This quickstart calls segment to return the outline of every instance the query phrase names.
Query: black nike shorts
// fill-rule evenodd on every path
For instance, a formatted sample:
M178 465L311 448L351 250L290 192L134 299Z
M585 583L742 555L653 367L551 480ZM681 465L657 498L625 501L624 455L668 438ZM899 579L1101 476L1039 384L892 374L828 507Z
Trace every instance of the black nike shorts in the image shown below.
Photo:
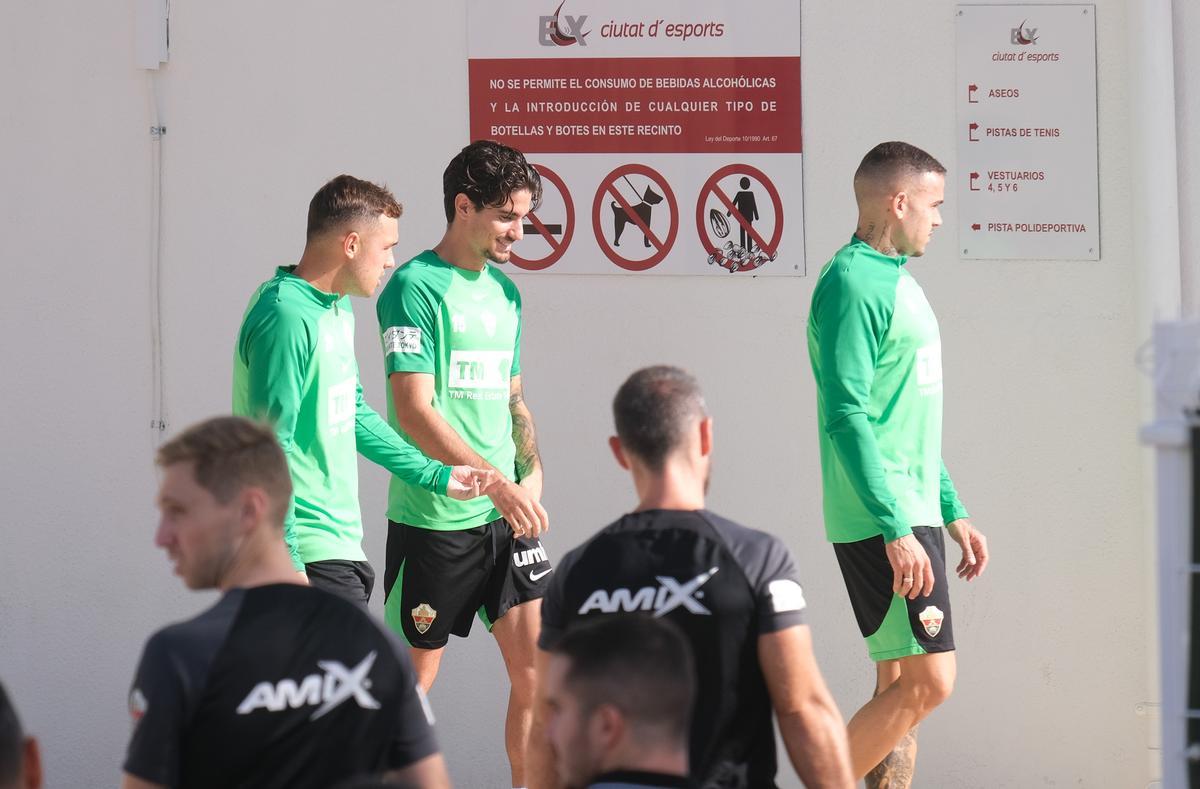
M893 593L894 573L887 558L882 536L851 543L834 543L834 548L860 631L866 641L870 656L875 662L928 653L954 650L951 609L945 559L945 529L941 527L918 526L913 528L913 535L925 549L931 561L935 584L932 594L911 600Z
M446 645L450 634L466 638L477 614L488 629L513 606L544 597L552 568L546 550L538 539L515 538L507 521L500 519L474 528L452 531L439 531L389 521L384 582L386 623L412 646L432 650Z

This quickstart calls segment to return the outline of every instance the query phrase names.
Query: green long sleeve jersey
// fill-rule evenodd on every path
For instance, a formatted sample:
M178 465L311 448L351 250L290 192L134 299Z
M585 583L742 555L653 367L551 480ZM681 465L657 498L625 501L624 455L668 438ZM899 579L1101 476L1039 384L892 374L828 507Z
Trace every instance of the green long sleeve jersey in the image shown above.
M810 359L816 384L826 532L830 542L853 542L881 535L889 542L911 533L913 525L938 526L967 516L941 458L943 395L940 336L937 321L920 286L904 267L908 257L883 255L855 236L824 266L813 294L807 334Z
M275 276L257 288L246 310L235 349L233 384L233 413L271 424L286 456L293 484L292 502L285 520L285 538L295 566L301 570L306 563L333 559L363 561L361 516L358 498L358 453L416 486L432 492L445 493L451 468L426 457L396 434L364 401L354 351L354 319L349 297L321 291L292 273L294 267L279 268Z

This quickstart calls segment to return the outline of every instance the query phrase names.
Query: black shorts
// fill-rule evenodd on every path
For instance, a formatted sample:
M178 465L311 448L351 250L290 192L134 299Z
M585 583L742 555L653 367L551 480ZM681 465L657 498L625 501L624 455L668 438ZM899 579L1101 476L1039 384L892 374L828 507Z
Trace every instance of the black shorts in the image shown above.
M385 622L412 646L429 649L442 648L451 634L467 637L476 614L488 628L515 605L544 597L552 568L545 549L538 539L514 538L512 529L502 518L474 528L452 531L441 531L405 525L389 520L385 572Z
M913 528L913 535L925 549L931 561L935 584L932 594L909 600L893 592L894 573L887 558L882 536L851 543L835 543L834 548L855 615L872 659L878 661L928 653L954 650L950 599L946 573L944 527L919 526Z
M306 564L305 569L310 585L331 592L360 605L366 607L373 589L375 574L370 564L365 561L335 560L325 560Z

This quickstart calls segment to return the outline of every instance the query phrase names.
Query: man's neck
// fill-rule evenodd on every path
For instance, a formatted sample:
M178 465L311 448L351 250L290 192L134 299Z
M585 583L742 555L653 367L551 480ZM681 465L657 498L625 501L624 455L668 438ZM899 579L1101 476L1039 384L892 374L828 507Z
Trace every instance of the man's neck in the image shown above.
M222 578L219 587L222 592L234 588L246 588L285 583L305 585L306 581L299 571L294 568L286 544L279 538L260 548L249 545L243 545Z
M861 214L854 234L861 240L884 255L895 257L900 255L892 241L892 227L886 218L864 216Z
M294 275L304 280L317 289L327 293L337 293L345 296L345 290L340 288L337 281L345 263L319 251L306 247L301 259L293 271Z
M655 509L692 511L703 509L705 505L705 486L703 476L693 469L674 463L668 462L661 472L656 473L641 469L634 471L634 479L639 501L636 511L642 511Z
M601 774L620 772L635 772L654 773L662 775L685 777L688 773L688 755L686 750L659 750L639 747L626 749L623 753L612 754L602 765Z
M442 239L432 250L443 260L456 267L470 271L481 271L486 267L487 259L476 250L472 249L471 245L456 232L454 226L447 229Z

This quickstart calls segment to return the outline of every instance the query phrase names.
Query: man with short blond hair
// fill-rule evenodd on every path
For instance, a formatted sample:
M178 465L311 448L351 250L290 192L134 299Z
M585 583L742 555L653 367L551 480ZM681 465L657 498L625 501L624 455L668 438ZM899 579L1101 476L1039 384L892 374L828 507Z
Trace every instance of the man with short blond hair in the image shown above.
M354 351L354 319L349 296L368 297L376 291L386 270L392 268L401 206L386 188L345 174L322 185L309 204L306 247L297 266L281 268L255 292L246 311L235 347L233 409L236 414L269 421L286 453L295 494L285 519L285 535L295 569L306 574L310 582L365 605L374 586L374 572L362 548L363 529L358 497L358 453L432 495L466 499L480 495L493 475L462 465L453 468L426 457L396 434L363 398Z
M154 538L189 589L220 589L219 602L194 618L159 630L146 642L128 699L134 726L124 766L123 789L210 787L284 787L322 789L353 775L378 773L425 788L450 785L433 733L432 717L403 646L358 605L309 585L294 570L283 533L291 486L286 458L269 427L233 416L212 419L191 427L161 447L156 460L163 473L157 501L162 516Z

